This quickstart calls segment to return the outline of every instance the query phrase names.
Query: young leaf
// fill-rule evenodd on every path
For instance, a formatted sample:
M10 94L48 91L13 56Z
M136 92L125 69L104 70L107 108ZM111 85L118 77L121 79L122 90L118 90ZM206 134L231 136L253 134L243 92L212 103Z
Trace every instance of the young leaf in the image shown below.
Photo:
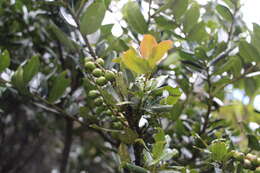
M80 23L80 28L81 32L85 35L93 33L97 31L100 27L104 18L106 10L106 6L105 5L104 0L97 0L99 1L94 1L86 10L82 16Z
M19 67L15 72L12 77L12 81L11 79L13 86L14 84L14 87L18 89L20 92L24 94L25 92L26 94L26 90L23 77L23 70L22 66L19 66Z
M228 152L228 149L226 143L222 142L218 142L214 143L209 146L209 150L211 151L211 156L213 160L220 161L224 161L225 158Z
M258 24L254 23L253 26L253 34L251 38L252 40L252 42L251 42L258 51L260 54L260 45L259 47L260 43L260 26Z
M6 50L5 50L1 53L0 58L0 73L4 71L5 69L9 67L10 63L10 56L8 51Z
M233 20L233 16L229 9L229 8L226 7L222 5L218 4L216 7L217 12L223 17L223 19L227 20L228 21L232 21Z
M27 84L39 70L40 63L39 58L38 56L33 56L27 63L24 67L23 74L24 83Z
M207 34L205 28L205 24L203 22L199 22L201 23L196 24L191 30L188 35L188 40L193 41L201 42L202 41L206 38Z
M48 101L52 103L59 99L64 93L66 89L70 84L71 79L66 78L67 72L65 71L63 72L57 76L52 86L51 90L49 94Z
M129 50L125 52L121 58L122 61L127 68L139 74L144 74L151 71L151 70L148 65L147 61L139 56L136 51L132 48L129 49Z
M141 34L143 34L147 32L148 30L148 26L145 20L143 15L142 14L138 5L136 2L129 1L129 2L124 5L123 9L123 13L124 17L129 25L129 26L133 28L133 30Z

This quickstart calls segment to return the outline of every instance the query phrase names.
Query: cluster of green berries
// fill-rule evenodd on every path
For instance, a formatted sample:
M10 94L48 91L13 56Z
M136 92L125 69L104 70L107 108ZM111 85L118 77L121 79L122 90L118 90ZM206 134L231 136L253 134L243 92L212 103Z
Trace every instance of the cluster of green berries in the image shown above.
M243 163L244 168L252 170L256 171L254 172L256 173L260 173L260 157L258 157L255 155L249 153L245 155L244 153L236 151L232 150L234 151L230 151L232 152L232 156L234 159Z
M85 58L85 69L89 72L95 77L95 81L97 85L102 86L106 85L109 80L111 82L115 80L115 74L114 72L110 70L106 70L103 68L104 64L104 60L101 58L96 59L98 60L93 61L92 58Z

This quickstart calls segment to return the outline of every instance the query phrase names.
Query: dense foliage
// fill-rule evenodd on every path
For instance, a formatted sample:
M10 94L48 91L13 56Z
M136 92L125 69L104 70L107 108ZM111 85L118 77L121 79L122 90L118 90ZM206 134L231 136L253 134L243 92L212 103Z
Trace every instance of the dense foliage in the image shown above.
M260 25L253 23L253 31L249 30L242 19L240 0L209 1L206 5L201 5L194 0L134 1L112 0L59 0L55 1L15 0L0 1L0 173L48 172L75 173L81 172L128 173L166 173L175 172L200 173L260 172L260 109L253 107L254 98L260 93ZM243 98L237 101L238 96Z

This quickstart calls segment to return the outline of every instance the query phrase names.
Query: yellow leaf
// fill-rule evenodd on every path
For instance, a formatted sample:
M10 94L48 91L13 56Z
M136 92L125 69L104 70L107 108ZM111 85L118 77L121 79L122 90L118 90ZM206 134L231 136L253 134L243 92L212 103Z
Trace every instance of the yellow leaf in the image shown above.
M146 60L141 58L133 48L130 48L128 51L124 52L124 53L121 58L122 58L122 61L127 68L139 74L144 74L150 72L151 70Z
M140 45L140 52L143 58L148 59L152 53L154 48L158 45L156 40L152 35L146 34L148 35L144 35L144 37Z
M157 63L159 63L162 59L164 55L168 50L172 48L172 46L173 42L169 40L164 41L160 42L153 52L152 51L152 55L148 58L150 59L148 59L150 67L153 68L155 67Z

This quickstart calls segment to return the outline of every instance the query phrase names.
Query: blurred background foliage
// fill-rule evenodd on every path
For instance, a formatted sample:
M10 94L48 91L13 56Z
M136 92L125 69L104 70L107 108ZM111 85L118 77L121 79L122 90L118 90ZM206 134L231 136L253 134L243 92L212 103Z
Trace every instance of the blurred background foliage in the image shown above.
M89 79L89 72L84 69L84 59L89 56L102 58L105 62L104 67L117 73L116 81L102 88L105 101L116 106L117 111L124 113L130 105L134 111L142 98L147 98L140 116L146 124L140 128L145 143L150 150L157 140L152 138L158 127L162 128L163 141L170 147L178 150L179 156L173 159L160 160L152 167L141 165L152 171L171 169L181 172L249 172L249 169L243 169L239 162L226 161L223 157L215 156L212 142L217 139L223 139L229 150L237 150L246 153L250 152L259 156L260 140L260 108L253 105L256 97L260 94L259 64L260 60L260 25L254 24L253 30L249 30L242 19L241 6L239 0L210 1L204 6L193 0L136 1L110 0L95 1L85 0L38 1L34 0L8 0L0 2L0 146L0 173L30 172L45 173L67 172L74 173L98 172L113 173L127 171L119 166L122 162L129 162L128 157L135 157L134 148L125 149L125 143L130 146L136 138L128 130L123 139L112 130L122 130L122 123L105 111L100 109L88 95L89 91L96 87ZM137 47L142 39L143 34L151 34L156 37L157 41L170 40L174 41L174 48L170 50L167 57L159 64L150 81L154 81L157 87L151 91L142 90L143 80L127 69L112 62L131 46ZM155 100L166 96L155 89L167 86L178 88L172 93L178 95L175 100L164 105ZM138 118L134 123L140 123ZM171 94L172 90L166 90ZM125 151L131 153L125 155Z

